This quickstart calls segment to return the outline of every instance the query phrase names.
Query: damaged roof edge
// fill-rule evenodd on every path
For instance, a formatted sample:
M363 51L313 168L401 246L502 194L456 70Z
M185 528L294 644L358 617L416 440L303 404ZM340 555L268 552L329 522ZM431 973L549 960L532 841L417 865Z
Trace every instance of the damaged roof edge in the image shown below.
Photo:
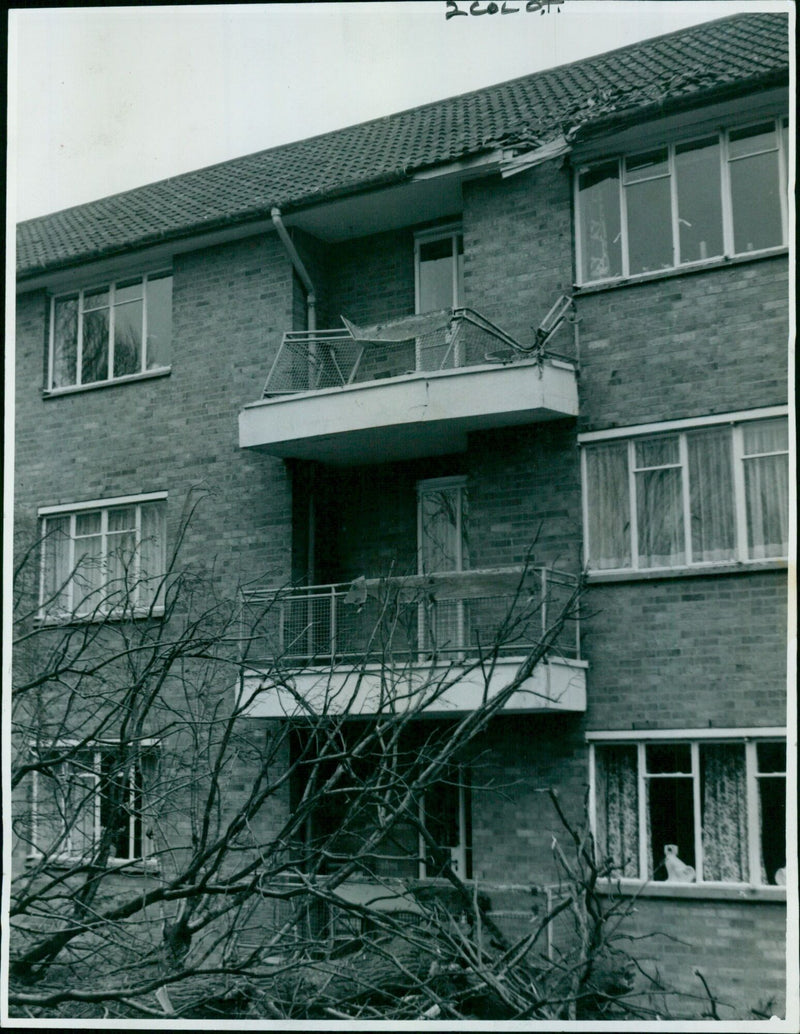
M572 145L589 140L613 130L623 129L648 119L677 114L714 103L732 99L761 90L787 85L790 81L788 68L743 80L723 84L686 95L655 100L646 105L627 104L617 112L607 112L596 118L587 120L571 130L567 130L566 135Z

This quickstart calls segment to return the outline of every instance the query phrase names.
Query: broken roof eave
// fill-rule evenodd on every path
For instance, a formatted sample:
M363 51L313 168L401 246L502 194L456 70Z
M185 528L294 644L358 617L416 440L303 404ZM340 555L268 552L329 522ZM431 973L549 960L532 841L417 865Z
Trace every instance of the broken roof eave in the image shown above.
M749 80L724 83L709 89L676 97L668 97L642 105L627 106L618 112L607 112L597 118L585 120L566 134L573 146L592 140L609 133L623 130L647 120L679 114L762 91L789 84L789 69L781 69Z

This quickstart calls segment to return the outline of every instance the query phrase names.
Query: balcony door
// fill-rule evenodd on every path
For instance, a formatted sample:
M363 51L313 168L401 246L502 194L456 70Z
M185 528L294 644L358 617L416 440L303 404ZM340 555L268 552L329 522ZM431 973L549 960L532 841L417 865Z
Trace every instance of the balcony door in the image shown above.
M463 304L463 235L458 227L450 226L417 234L415 238L415 285L416 313L420 314L459 307ZM441 368L451 368L461 365L460 357L456 355L456 348L449 349L450 342L445 333L440 331L432 335L418 337L416 343L416 370L432 371Z
M463 572L469 567L466 480L463 476L420 481L417 486L418 498L418 574L423 575L438 575ZM465 643L465 609L463 600L428 598L419 604L418 615L419 643L422 656L434 655L455 659L462 653Z

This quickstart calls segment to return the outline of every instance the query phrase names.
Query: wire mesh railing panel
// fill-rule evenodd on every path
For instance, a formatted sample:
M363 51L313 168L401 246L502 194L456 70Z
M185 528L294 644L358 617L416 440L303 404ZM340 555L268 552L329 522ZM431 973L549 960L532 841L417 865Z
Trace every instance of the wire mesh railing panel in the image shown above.
M419 316L411 316L371 328L359 328L348 322L346 329L323 329L312 332L290 331L285 334L264 389L264 397L313 391L418 373L429 373L500 361L507 362L518 361L536 353L536 348L525 349L493 324L468 308Z
M537 644L568 607L575 584L573 576L539 569L526 573L524 586L517 581L509 590L480 593L481 576L468 572L441 576L438 586L435 575L427 578L425 584L414 592L404 580L373 581L368 587L365 579L346 584L298 588L275 594L264 593L255 597L261 610L252 636L263 637L262 648L254 651L286 663L317 666L347 662L379 663L394 658L412 661L439 657L444 660L478 656L496 650L503 656L525 653ZM552 652L566 658L579 658L578 616L570 612L552 647ZM252 620L254 598L245 602Z
M290 332L285 335L264 389L265 396L322 390L328 388L344 386L351 381L357 368L363 346L344 331L323 330L313 334L296 333Z

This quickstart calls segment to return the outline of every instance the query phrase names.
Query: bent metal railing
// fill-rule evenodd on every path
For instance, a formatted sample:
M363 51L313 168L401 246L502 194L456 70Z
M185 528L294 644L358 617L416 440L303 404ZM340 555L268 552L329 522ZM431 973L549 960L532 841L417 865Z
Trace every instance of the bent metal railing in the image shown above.
M543 359L543 341L539 335L530 348L523 345L472 309L456 308L394 320L367 327L359 327L342 317L343 328L285 332L262 393L266 397L321 390L416 373L428 373L477 365L488 362L515 362L528 358Z
M327 666L340 663L383 662L390 658L409 661L458 660L489 652L496 645L501 656L523 655L536 645L569 601L577 584L576 576L545 567L510 568L386 579L357 578L354 582L298 587L281 590L251 590L243 593L243 612L255 645L250 662L279 660L293 666ZM574 607L551 653L567 658L580 659L579 614Z

